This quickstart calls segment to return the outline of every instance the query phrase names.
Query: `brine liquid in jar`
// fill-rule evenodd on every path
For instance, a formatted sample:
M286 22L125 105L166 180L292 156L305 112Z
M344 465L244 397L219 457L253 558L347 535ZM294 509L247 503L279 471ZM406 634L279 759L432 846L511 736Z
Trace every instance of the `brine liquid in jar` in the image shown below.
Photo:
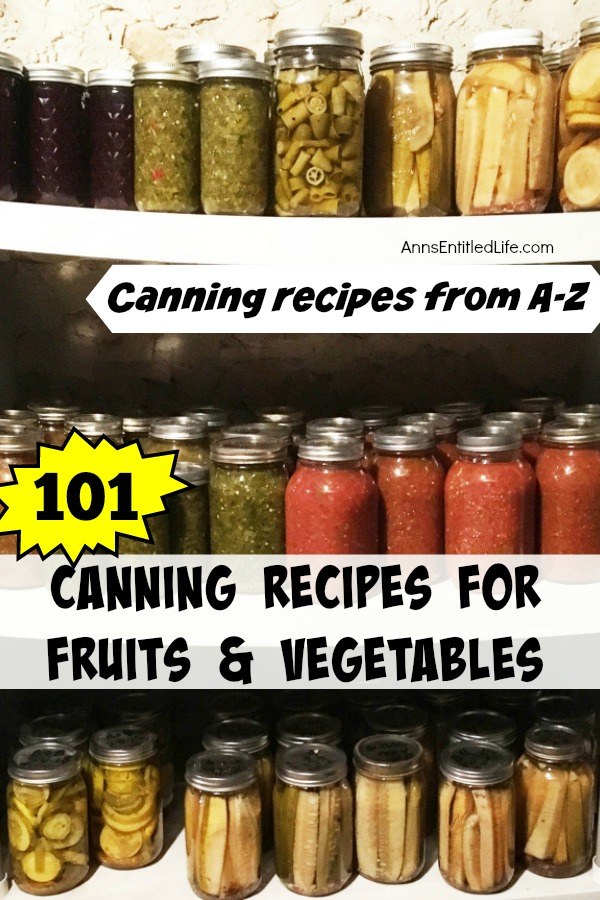
M132 71L127 69L94 69L88 73L88 113L90 133L90 181L91 205L96 208L131 210L135 209L134 194L134 119Z

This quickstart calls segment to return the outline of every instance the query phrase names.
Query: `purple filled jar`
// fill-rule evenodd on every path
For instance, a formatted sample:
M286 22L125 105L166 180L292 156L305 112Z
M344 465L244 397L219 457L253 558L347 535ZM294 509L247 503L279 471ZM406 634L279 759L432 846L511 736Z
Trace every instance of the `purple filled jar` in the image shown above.
M96 208L131 210L135 209L134 196L134 166L133 77L131 69L94 69L88 73L88 117L90 133L90 171L91 205Z
M87 204L89 173L87 127L85 104L85 75L81 70L71 67L46 64L30 66L28 70L28 151L30 171L29 198L33 203L73 206L82 206Z
M0 147L0 201L11 201L20 199L22 192L22 184L24 168L22 130L24 118L24 88L23 65L16 57L0 52Z

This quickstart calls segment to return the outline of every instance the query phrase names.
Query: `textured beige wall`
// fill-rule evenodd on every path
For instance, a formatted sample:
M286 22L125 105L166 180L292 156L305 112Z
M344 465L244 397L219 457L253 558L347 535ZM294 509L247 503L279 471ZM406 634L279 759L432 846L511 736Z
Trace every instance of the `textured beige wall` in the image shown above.
M598 0L429 0L259 0L0 0L0 47L18 54L26 61L60 61L87 68L130 61L166 58L178 46L192 39L215 40L244 43L261 52L267 40L281 27L313 24L344 24L364 30L367 47L424 33L452 43L456 47L459 65L464 60L465 50L473 33L486 28L515 25L544 27L548 46L559 46L573 41L579 21L598 12Z

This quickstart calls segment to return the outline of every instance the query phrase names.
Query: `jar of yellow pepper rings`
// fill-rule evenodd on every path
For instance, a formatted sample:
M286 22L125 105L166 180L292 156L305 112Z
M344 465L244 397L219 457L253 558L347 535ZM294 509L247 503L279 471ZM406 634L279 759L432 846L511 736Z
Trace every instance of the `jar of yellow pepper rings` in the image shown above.
M274 119L274 174L275 212L281 216L357 216L361 208L364 123L364 82L361 70L362 36L352 29L325 27L321 28L293 28L278 32L274 44L276 109Z
M10 780L7 792L9 847L13 880L22 891L39 896L55 895L72 889L83 881L89 870L88 827L88 806L86 786L82 776L80 755L76 750L59 743L31 744L17 751L9 766L8 772Z
M146 866L157 858L163 846L163 819L159 769L156 760L156 736L133 727L124 726L105 729L94 734L90 742L91 772L91 824L92 846L98 861L108 867L118 869L136 869Z

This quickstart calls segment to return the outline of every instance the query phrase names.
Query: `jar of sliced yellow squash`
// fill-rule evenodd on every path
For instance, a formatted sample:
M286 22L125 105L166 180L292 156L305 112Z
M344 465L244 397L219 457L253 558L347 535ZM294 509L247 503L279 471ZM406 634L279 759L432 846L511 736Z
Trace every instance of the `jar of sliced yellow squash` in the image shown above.
M81 883L88 873L89 863L88 836L88 805L86 788L81 772L80 754L74 749L58 743L31 744L17 751L9 766L8 772L10 780L7 793L7 813L9 848L13 880L22 891L39 896L55 895L69 890Z
M119 726L95 732L90 743L91 770L91 822L92 844L97 860L107 867L118 869L135 869L143 867L154 861L161 851L163 843L163 823L160 772L156 759L156 738L154 734L131 726Z

